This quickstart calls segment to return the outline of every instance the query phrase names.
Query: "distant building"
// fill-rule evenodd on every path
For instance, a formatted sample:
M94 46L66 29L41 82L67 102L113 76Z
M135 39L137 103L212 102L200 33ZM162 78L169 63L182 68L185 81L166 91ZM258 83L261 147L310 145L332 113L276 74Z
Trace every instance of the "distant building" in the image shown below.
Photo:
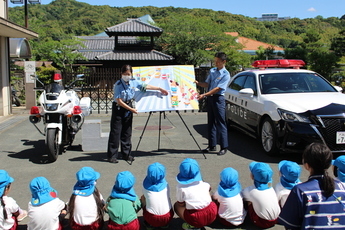
M255 20L260 21L280 21L290 19L290 17L278 17L278 14L274 13L265 13L264 15L263 13L261 18L258 18Z
M230 36L236 37L236 42L241 44L243 47L241 50L246 53L252 55L256 55L256 51L259 50L260 47L264 47L262 48L266 49L270 47L274 48L274 52L277 56L278 59L279 57L279 55L284 53L284 48L282 48L278 46L273 45L258 41L248 38L240 36L238 32L226 32L227 35L232 35Z

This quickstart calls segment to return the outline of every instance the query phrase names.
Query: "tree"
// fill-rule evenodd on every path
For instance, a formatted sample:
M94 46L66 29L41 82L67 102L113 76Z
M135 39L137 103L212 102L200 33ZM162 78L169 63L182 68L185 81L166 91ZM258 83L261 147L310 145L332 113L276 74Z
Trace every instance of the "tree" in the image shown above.
M226 35L221 29L221 27L215 22L210 21L204 17L199 18L187 13L186 15L174 15L161 20L158 26L164 29L164 32L157 41L160 50L165 53L172 55L179 64L186 64L198 66L213 59L214 52L218 51L225 47L237 50L239 49L239 44L235 42L234 37Z
M341 30L338 35L332 40L331 48L335 53L336 55L340 57L345 56L345 30Z
M58 41L51 40L46 42L40 43L36 43L36 46L34 50L34 56L40 60L49 60L53 61L53 64L64 70L68 69L72 70L72 64L77 60L81 60L86 59L79 53L73 51L84 45L76 39L66 39Z

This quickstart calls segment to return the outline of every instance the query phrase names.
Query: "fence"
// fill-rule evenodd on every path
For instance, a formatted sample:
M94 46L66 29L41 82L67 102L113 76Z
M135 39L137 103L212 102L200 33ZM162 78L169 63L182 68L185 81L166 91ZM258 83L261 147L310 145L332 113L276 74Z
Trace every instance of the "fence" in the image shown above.
M121 73L120 68L90 68L82 70L84 72L64 72L63 74L64 84L71 82L77 74L85 74L85 80L81 83L79 92L80 96L84 97L90 97L91 101L91 105L93 112L102 113L107 113L111 112L112 103L113 99L113 87L116 81L120 79ZM195 68L195 74L196 80L202 82L206 79L209 69L207 68ZM206 111L206 103L204 99L199 102L199 111ZM198 87L197 89L200 94L205 92L205 88Z

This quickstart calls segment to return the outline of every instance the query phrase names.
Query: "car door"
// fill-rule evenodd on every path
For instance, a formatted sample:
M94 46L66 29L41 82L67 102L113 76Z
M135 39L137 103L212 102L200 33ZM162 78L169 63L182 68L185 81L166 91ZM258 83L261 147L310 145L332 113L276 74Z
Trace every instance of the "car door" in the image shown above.
M240 117L241 115L240 113L241 103L239 99L239 91L244 88L243 87L244 84L247 77L247 75L243 75L239 74L241 75L236 75L234 79L233 79L228 87L226 95L227 107L227 118L232 122L238 125L242 126Z

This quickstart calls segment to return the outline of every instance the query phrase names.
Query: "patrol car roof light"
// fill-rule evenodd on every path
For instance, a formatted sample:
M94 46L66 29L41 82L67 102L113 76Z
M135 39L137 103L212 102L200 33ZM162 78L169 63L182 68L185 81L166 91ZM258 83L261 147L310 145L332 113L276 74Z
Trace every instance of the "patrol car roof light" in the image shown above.
M303 60L289 59L278 59L276 60L258 60L253 63L252 66L256 68L267 68L271 67L280 68L288 68L290 67L297 68L305 66L305 62Z

